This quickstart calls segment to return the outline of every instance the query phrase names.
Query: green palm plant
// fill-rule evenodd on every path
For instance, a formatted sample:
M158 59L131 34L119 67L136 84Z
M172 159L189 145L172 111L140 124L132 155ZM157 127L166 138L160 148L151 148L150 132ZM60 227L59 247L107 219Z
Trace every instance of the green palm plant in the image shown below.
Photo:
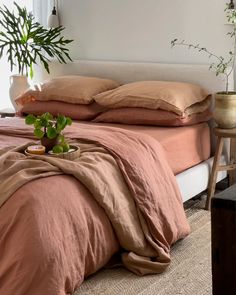
M33 15L28 12L26 8L22 8L14 1L15 11L10 11L6 6L0 7L0 58L5 54L10 65L11 71L16 67L18 70L19 74L25 75L33 77L33 65L39 62L44 65L43 66L49 74L49 63L52 58L56 59L61 63L66 63L66 59L72 61L69 55L69 50L65 47L74 40L65 39L60 33L65 29L61 26L54 28L46 29L36 21Z

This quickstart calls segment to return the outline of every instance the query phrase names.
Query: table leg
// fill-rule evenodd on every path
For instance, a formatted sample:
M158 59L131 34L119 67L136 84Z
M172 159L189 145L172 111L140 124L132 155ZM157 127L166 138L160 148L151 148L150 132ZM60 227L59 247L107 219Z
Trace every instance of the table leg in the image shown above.
M236 148L236 142L235 138L231 138L230 141L230 164L232 164L236 163L236 152L235 154ZM229 186L233 185L235 182L235 170L230 170L228 171L229 177Z
M207 197L206 202L205 209L208 210L210 209L210 205L211 199L215 192L216 181L217 177L219 163L222 152L224 140L221 136L217 138L216 149L213 163L212 170L210 176L208 187Z

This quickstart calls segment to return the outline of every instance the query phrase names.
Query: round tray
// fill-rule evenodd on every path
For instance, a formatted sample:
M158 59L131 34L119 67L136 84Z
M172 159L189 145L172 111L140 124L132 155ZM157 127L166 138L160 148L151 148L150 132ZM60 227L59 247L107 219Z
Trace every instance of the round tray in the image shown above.
M56 154L51 151L48 152L41 155L36 154L32 154L28 152L27 153L27 149L23 152L28 156L47 156L59 158L70 160L74 160L80 156L80 148L78 146L70 145L70 150L68 152L64 152L62 153Z

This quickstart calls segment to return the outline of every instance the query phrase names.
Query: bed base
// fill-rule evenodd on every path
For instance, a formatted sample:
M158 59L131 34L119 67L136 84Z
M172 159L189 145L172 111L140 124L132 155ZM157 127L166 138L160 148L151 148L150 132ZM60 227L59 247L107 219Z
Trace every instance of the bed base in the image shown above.
M190 199L203 192L207 189L212 165L213 163L213 157L211 157L211 158L207 160L176 175L176 177L181 193L183 201L184 202ZM217 182L221 181L222 180L227 177L227 175L226 171L220 171L218 174L217 178ZM224 155L221 160L222 163L226 163Z

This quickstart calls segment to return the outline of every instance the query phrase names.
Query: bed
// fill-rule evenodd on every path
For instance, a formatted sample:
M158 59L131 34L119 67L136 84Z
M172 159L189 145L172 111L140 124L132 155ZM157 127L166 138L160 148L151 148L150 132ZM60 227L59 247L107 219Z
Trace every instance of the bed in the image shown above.
M63 161L59 159L45 156L25 156L23 152L29 141L34 141L32 127L25 126L23 118L14 119L1 119L0 124L0 202L0 232L0 293L4 295L29 294L63 295L72 293L78 288L85 278L105 265L117 253L124 266L138 275L161 273L170 265L170 246L190 233L183 208L183 202L195 196L206 189L211 165L209 137L210 128L204 122L193 127L169 128L125 126L85 122L73 124L66 132L66 136L81 147L81 157L75 161ZM222 81L209 72L206 66L194 66L88 61L81 61L66 65L51 64L52 76L75 74L115 79L124 82L148 79L168 79L202 83L213 91L217 90ZM179 129L179 138L194 138L186 147L180 139L178 146L171 141ZM183 161L175 161L177 149ZM226 176L223 172L218 174L218 181ZM198 146L192 145L199 137Z
M133 62L105 61L81 60L68 65L62 65L55 62L51 62L51 76L68 75L74 74L79 75L92 76L104 78L110 78L120 82L121 83L128 83L136 81L149 80L180 81L192 83L196 83L205 87L212 93L219 91L219 89L224 89L225 82L221 76L216 77L214 72L209 71L209 65L185 64L174 64ZM209 177L213 160L215 145L215 139L211 131L214 125L213 121L209 122L211 142L211 149L210 153L211 157L203 161L199 161L199 164L192 167L176 175L176 178L180 188L183 201L184 202L199 194L207 189ZM223 164L227 162L229 155L228 143L226 141L224 149L224 154L221 160ZM41 81L48 78L48 74L45 72L38 72L37 79ZM217 177L217 182L218 182L226 177L226 172L220 171ZM229 79L229 88L234 90L234 78L232 73ZM118 127L123 127L119 123ZM192 184L194 181L194 187Z

